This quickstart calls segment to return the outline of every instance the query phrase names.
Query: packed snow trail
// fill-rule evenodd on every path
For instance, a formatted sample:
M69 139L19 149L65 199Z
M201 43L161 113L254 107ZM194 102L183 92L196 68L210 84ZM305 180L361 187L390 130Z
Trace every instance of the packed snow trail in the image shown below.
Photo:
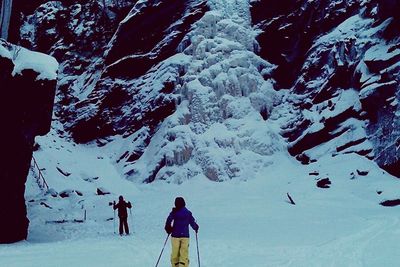
M0 38L7 40L8 36L8 32L10 23L11 14L13 1L11 0L1 0L2 2L0 9Z

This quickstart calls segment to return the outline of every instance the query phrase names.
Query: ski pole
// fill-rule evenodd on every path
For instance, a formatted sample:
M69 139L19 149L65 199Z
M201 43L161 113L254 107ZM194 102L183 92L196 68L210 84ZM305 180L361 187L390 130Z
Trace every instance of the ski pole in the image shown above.
M114 234L116 234L116 226L115 217L115 213L116 213L114 209L113 225L115 226L113 226Z
M114 213L113 218L113 226L114 234L116 234L116 229L115 231L116 226L115 219L115 215L116 213L114 208L115 206L115 200L114 202L110 202L108 203L110 207L111 205L113 209L113 215Z
M131 226L132 232L134 232L133 229L134 229L133 226L133 221L132 212L131 208L129 208L130 212L131 222Z
M159 256L156 264L155 267L159 266L158 265L164 250L168 239L170 235L171 234L168 234L163 246L163 247Z
M196 231L196 240L197 250L198 262L198 266L200 267L200 256L199 251L198 238L198 234Z

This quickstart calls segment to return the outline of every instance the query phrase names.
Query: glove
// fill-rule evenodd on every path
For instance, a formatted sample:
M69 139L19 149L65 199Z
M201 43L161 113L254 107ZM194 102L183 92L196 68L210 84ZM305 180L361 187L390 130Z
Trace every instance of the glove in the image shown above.
M116 203L114 200L113 202L114 206Z
M165 225L165 230L167 234L171 234L172 232L172 227L169 225Z
M198 233L199 227L196 229L195 228L195 232Z

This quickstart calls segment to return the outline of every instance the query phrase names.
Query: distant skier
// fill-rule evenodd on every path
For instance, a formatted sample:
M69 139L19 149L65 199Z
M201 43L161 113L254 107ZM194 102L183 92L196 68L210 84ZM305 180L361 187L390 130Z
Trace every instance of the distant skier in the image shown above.
M189 224L193 229L194 231L198 232L199 227L191 213L185 206L186 205L184 199L181 197L177 197L175 200L175 207L173 208L166 221L165 228L166 232L172 236L171 240L172 246L171 261L172 267L185 267L189 266ZM171 225L173 221L173 226Z
M131 208L132 206L130 202L125 202L123 196L119 196L119 202L116 204L114 200L113 204L113 208L114 210L118 209L118 215L120 223L119 226L119 234L122 235L123 235L124 229L126 234L129 235L129 228L127 219L128 217L127 208Z

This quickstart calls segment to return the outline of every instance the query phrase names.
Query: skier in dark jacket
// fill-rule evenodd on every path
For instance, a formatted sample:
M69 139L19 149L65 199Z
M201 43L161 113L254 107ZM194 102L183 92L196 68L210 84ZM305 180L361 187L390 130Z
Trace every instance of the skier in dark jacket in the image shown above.
M171 263L173 267L185 267L189 266L189 224L197 234L199 227L191 213L185 206L185 200L181 197L177 197L175 200L175 207L173 208L166 221L165 228L166 232L172 236L171 240L172 244Z
M123 235L124 229L126 234L129 235L129 230L127 218L128 218L127 208L131 208L132 206L130 202L125 202L123 198L123 196L119 196L119 202L116 204L114 200L113 204L113 208L114 210L118 209L118 214L120 222L119 227L119 234L122 235Z

